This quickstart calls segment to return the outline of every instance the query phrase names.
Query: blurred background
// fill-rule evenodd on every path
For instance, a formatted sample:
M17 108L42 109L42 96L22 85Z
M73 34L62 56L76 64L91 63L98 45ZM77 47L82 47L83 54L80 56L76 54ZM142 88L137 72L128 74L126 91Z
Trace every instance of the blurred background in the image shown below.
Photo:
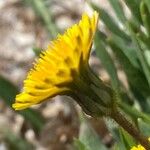
M137 118L140 117L150 123L149 116L145 116L150 113L149 104L150 91L149 84L150 86L149 72L142 69L143 61L136 56L136 46L133 34L132 37L126 23L131 19L136 27L140 27L139 34L145 35L147 29L142 21L140 8L142 0L134 0L133 5L127 0L118 0L120 1L110 0L50 0L0 0L0 150L77 150L90 150L92 144L92 150L99 150L115 149L114 147L122 138L122 144L128 138L127 144L130 146L134 143L129 135L123 131L119 129L117 125L112 121L108 119L94 119L83 114L79 106L71 99L67 97L60 97L58 96L51 100L22 111L14 111L11 106L15 99L16 94L22 89L23 81L26 77L27 73L33 65L34 59L39 56L40 51L46 48L50 40L54 39L58 33L63 33L66 28L79 21L83 12L88 12L89 14L93 12L93 8L101 12L100 17L103 21L99 23L100 27L98 34L98 39L96 38L90 60L90 64L94 70L107 83L111 84L114 89L121 89L122 97L125 99L126 107L122 106L125 112L133 116L133 120L137 123ZM150 54L148 41L145 40L146 48L140 43L144 52L144 58L146 55L146 63L150 69ZM133 107L146 114L141 114L131 109ZM102 40L99 45L97 40ZM94 52L95 49L103 50ZM116 60L116 56L121 59ZM132 80L138 77L136 81ZM116 52L113 51L115 46ZM89 145L87 149L85 145ZM121 88L117 85L120 84Z

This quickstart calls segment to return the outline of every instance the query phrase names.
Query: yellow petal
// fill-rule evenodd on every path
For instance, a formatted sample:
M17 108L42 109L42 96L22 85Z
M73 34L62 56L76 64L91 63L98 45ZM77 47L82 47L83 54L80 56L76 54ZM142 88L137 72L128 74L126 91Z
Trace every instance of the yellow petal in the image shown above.
M139 145L137 146L135 146L130 149L132 150L145 150L145 148L143 146ZM150 138L147 139L150 141Z
M49 99L47 98L51 98L62 93L64 91L68 91L68 89L66 88L62 88L60 89L56 87L52 87L54 88L52 89L43 90L32 88L33 89L29 88L30 92L27 92L27 91L17 95L16 97L16 101L15 102L12 106L15 110L19 110L27 108L30 106L35 105L33 104L37 104L43 101Z
M80 75L81 66L84 66L88 62L92 41L96 30L98 18L98 15L95 11L94 14L91 18L86 14L83 15L81 21L77 24L74 25L65 32L64 35L58 35L57 39L51 42L50 43L47 49L40 54L40 58L36 60L35 64L33 69L28 73L27 78L24 82L24 87L22 93L16 96L16 100L12 107L18 110L26 108L34 104L40 103L42 101L48 98L50 98L58 94L61 94L67 91L71 90L68 85L74 81L74 76ZM74 74L71 72L76 72Z
M130 149L132 150L145 150L145 148L143 146L139 145L136 147L135 146Z

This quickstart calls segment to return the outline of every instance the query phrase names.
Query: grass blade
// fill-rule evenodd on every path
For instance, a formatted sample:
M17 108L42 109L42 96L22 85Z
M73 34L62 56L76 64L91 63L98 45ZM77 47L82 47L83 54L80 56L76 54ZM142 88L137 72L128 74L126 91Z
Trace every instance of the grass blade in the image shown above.
M115 89L113 90L119 91L119 80L118 78L116 69L114 63L112 59L108 53L105 47L106 43L104 43L104 38L103 38L101 33L99 32L97 32L95 38L95 47L96 53L98 57L104 66L108 73L111 79L112 87Z
M98 7L94 4L92 3L91 5L93 9L99 12L100 16L101 19L109 30L113 33L124 39L126 41L130 41L130 37L123 31L122 31L112 17L103 9Z
M9 81L4 78L5 77L0 76L0 97L4 100L5 100L6 103L10 108L12 104L14 99L15 99L15 97L19 92L16 86L15 86ZM27 110L19 111L15 111L21 114L26 120L30 122L34 129L34 130L39 132L44 125L44 120L39 113L34 110L30 109L25 109Z
M119 20L124 24L126 23L126 18L124 14L122 5L121 4L118 0L109 0L109 2L113 8L114 11Z

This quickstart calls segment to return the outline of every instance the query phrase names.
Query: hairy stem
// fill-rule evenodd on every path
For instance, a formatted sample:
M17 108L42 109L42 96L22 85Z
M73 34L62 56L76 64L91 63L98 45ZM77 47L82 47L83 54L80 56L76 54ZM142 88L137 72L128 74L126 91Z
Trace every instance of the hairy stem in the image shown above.
M132 124L127 118L124 118L126 117L119 112L121 111L115 110L111 113L111 118L112 118L123 128L135 139L140 142L140 144L144 147L145 147L146 150L150 150L150 142L148 141L148 137L146 137L140 133L140 132L137 128L137 127Z

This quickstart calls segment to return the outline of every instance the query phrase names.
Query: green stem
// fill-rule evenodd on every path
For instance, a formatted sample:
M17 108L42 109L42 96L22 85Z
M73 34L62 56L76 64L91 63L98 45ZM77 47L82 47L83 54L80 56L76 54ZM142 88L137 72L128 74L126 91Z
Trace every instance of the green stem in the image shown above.
M145 147L146 150L150 150L150 142L148 141L148 137L146 137L140 133L140 132L128 119L124 117L125 116L121 114L120 111L116 110L112 111L112 112L110 116L112 118L123 128L135 139L140 142L140 144L144 147Z

